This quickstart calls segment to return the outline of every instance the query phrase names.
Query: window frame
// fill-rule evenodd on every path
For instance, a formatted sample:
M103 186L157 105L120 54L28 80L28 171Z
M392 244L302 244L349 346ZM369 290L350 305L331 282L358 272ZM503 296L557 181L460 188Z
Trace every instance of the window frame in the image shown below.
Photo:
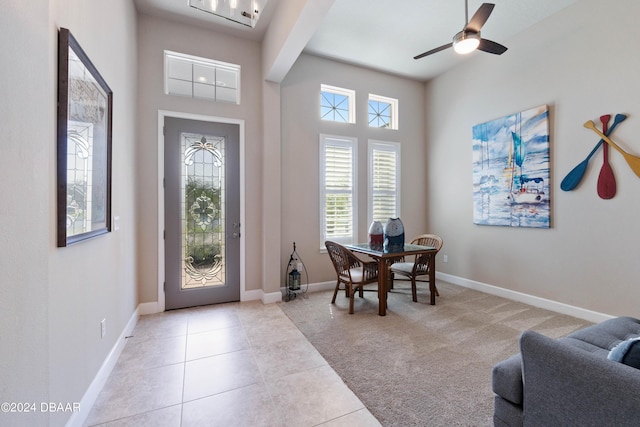
M370 139L368 142L368 188L367 205L368 225L374 221L374 198L375 194L382 191L389 193L388 190L376 190L374 187L375 169L374 156L374 151L382 151L395 153L395 217L401 217L401 144L396 142L382 141Z
M399 126L398 115L398 99L377 95L370 93L368 97L367 108L367 123L368 127L372 128L385 129L398 130ZM371 101L380 102L386 103L390 105L390 115L389 126L387 127L372 126L370 122L369 117L370 103Z
M320 110L319 115L321 121L326 121L330 122L339 123L355 124L356 122L355 104L356 100L356 95L355 90L348 89L329 85L325 84L321 84L319 100L319 106ZM322 113L322 100L324 92L329 93L337 95L341 95L347 97L348 101L348 114L347 121L345 122L328 119L323 118Z
M358 233L358 173L357 169L358 147L358 140L354 137L320 134L319 139L319 151L320 155L319 174L319 185L320 241L320 247L321 251L326 251L324 241L331 240L341 244L348 244L355 243ZM352 199L351 224L351 235L347 237L341 237L329 236L327 233L327 211L326 198L328 193L326 185L326 167L327 163L326 150L328 146L334 146L347 147L351 149L351 191L335 193L350 194Z

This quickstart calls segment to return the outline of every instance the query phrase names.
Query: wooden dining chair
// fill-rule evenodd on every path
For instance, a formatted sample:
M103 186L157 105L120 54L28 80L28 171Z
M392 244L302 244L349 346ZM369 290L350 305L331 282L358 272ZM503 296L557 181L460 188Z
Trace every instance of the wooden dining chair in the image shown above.
M403 259L390 265L390 288L393 288L393 283L396 274L410 278L412 290L412 298L413 302L417 302L417 288L416 281L428 282L429 268L430 257L435 256L444 243L441 237L433 234L424 234L416 237L411 241L411 244L434 247L436 248L436 253L424 254L417 255L411 263ZM437 288L434 282L433 287L435 295L439 296ZM427 279L417 280L420 276L427 276Z
M377 262L373 261L367 262L360 259L345 247L335 242L330 241L326 241L325 245L334 267L337 275L337 281L336 286L331 303L335 304L336 297L342 283L344 284L346 297L350 298L349 305L349 314L354 314L354 294L357 289L361 298L363 297L364 285L378 282L378 271Z

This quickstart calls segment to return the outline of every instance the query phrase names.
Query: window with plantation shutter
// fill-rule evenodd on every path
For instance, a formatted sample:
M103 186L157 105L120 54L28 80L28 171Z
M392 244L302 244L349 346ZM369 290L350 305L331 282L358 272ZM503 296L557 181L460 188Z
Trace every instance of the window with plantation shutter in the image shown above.
M373 221L379 221L384 225L389 218L400 217L400 144L396 143L370 140L368 144L369 158L369 177L368 208L369 224Z
M355 138L326 135L320 134L320 188L321 248L324 248L324 241L329 240L343 244L348 243L354 243L357 232L357 173L356 169L357 149L357 139Z

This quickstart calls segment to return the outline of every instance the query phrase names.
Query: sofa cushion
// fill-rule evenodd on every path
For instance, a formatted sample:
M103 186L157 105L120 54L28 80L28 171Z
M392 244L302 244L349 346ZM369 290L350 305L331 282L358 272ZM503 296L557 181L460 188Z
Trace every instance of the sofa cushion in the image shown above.
M629 317L618 317L593 325L570 334L567 338L581 341L592 346L577 344L584 350L594 353L600 353L606 356L611 349L619 343L633 337L640 335L640 320ZM605 352L599 351L604 349Z
M633 367L640 369L640 337L635 337L622 342L615 346L608 355L608 359L613 361L620 362Z
M603 348L597 345L578 339L570 337L558 338L558 340L564 343L583 350L602 358L603 359L607 359L610 349L608 348Z

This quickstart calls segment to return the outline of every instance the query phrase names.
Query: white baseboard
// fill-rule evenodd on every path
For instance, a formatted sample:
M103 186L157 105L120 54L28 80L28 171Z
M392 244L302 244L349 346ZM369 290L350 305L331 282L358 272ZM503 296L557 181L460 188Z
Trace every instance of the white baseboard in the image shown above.
M440 280L464 287L480 291L485 293L502 297L511 300L520 302L537 307L589 321L595 323L599 323L605 320L615 317L610 315L605 314L538 297L475 281L444 273L436 272L436 278Z
M262 300L263 298L263 291L260 289L256 290L252 290L241 293L241 296L240 301L242 302L247 301L251 301Z
M336 282L331 280L330 282L326 282L312 283L307 286L305 285L302 286L301 292L306 293L310 293L336 289L335 288ZM287 291L285 287L281 287L280 291L282 295L286 295Z
M126 344L126 337L131 335L136 325L140 315L140 304L130 318L111 351L109 353L80 402L80 410L74 413L65 425L68 427L79 427L83 426L98 396L105 384Z
M138 306L138 310L139 316L147 315L152 314L158 313L162 310L160 310L158 302L149 302L147 303L140 303Z
M281 302L282 300L282 292L278 291L278 292L267 293L263 293L261 300L262 300L263 304L267 304Z
M436 279L485 293L498 296L555 312L586 320L594 323L598 323L614 317L609 315L597 312L534 296L479 282L444 273L436 272ZM336 287L334 281L309 284L308 292L315 292L328 290L332 290ZM286 292L285 288L281 288L282 292Z
M329 282L324 282L309 284L309 287L308 292L317 292L322 291L331 290L335 289L336 283L335 281L327 281Z
M283 296L286 295L286 287L281 287L279 292L266 293L261 290L246 291L240 301L246 301L259 300L266 304L275 303L283 301ZM334 280L329 282L313 283L308 285L307 289L302 288L306 292L315 292L327 290L331 290L335 288L335 284Z

